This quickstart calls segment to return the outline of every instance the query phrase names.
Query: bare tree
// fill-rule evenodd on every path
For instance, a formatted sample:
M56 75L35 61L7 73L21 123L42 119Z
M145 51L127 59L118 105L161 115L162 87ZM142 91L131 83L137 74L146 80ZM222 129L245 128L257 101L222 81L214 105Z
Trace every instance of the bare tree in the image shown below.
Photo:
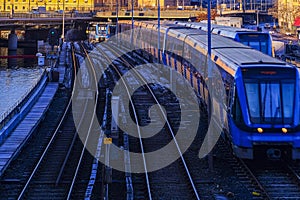
M200 12L197 17L196 20L198 22L199 22L203 20L207 20L207 12ZM218 14L216 9L212 9L211 12L211 20L212 20L216 19L214 18L220 15Z

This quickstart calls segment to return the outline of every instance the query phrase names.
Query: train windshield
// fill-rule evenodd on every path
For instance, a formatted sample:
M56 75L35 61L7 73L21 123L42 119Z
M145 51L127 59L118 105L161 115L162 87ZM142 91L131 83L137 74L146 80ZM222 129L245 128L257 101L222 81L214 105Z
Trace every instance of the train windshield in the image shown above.
M244 44L262 52L266 54L268 54L268 38L269 38L267 34L256 34L250 33L252 34L239 34L239 38L240 42Z
M293 74L290 70L286 70L290 72L274 71L260 71L260 74L248 72L248 75L244 76L244 81L248 107L251 122L259 124L263 123L278 124L291 124L293 120L295 88L295 79L292 78ZM250 78L249 74L255 75ZM261 73L266 73L262 75Z
M106 34L107 25L106 24L100 25L99 23L98 29L98 33L104 35Z
M253 123L292 123L293 111L294 91L295 83L291 80L285 80L281 81L277 80L260 81L247 80L245 83L246 92L248 103L250 118Z

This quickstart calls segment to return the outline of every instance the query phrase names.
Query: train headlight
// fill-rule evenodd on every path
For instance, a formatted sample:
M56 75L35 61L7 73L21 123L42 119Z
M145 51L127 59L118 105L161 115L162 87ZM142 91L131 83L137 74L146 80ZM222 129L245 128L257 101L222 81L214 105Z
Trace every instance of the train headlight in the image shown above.
M263 129L261 128L257 128L258 133L263 133Z
M287 133L289 131L285 128L283 128L281 129L283 133Z

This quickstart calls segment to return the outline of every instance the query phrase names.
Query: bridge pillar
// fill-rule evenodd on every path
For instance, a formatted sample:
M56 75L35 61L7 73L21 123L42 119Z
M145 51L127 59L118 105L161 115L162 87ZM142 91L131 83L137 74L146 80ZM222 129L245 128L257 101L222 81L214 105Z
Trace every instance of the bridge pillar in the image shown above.
M17 46L18 40L16 33L15 35L15 30L13 30L15 29L11 30L11 32L8 37L8 50L11 51L15 51L17 50Z
M8 67L16 67L17 65L17 58L9 58L7 59L8 63ZM8 52L8 56L13 56L17 55L17 51L15 50L9 50Z

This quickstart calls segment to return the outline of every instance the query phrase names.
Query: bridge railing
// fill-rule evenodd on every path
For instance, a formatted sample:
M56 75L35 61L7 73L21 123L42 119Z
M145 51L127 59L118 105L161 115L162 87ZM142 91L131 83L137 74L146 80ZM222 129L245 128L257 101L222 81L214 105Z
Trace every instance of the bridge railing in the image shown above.
M165 10L160 13L162 18L167 17L195 17L201 13L206 11L188 10ZM139 17L143 16L148 17L157 17L157 12L156 10L152 10L144 11L135 10L133 13L134 15L134 17ZM97 12L96 14L96 17L107 17L116 16L116 12L114 11L105 11L101 12ZM118 16L121 17L131 16L131 12L129 11L119 11Z
M4 12L0 13L0 18L62 18L63 14L54 12L44 13L35 14L31 13L15 13L12 15L9 13L2 13ZM66 12L65 15L65 17L92 17L93 15L93 13L88 12L82 13L78 13Z

